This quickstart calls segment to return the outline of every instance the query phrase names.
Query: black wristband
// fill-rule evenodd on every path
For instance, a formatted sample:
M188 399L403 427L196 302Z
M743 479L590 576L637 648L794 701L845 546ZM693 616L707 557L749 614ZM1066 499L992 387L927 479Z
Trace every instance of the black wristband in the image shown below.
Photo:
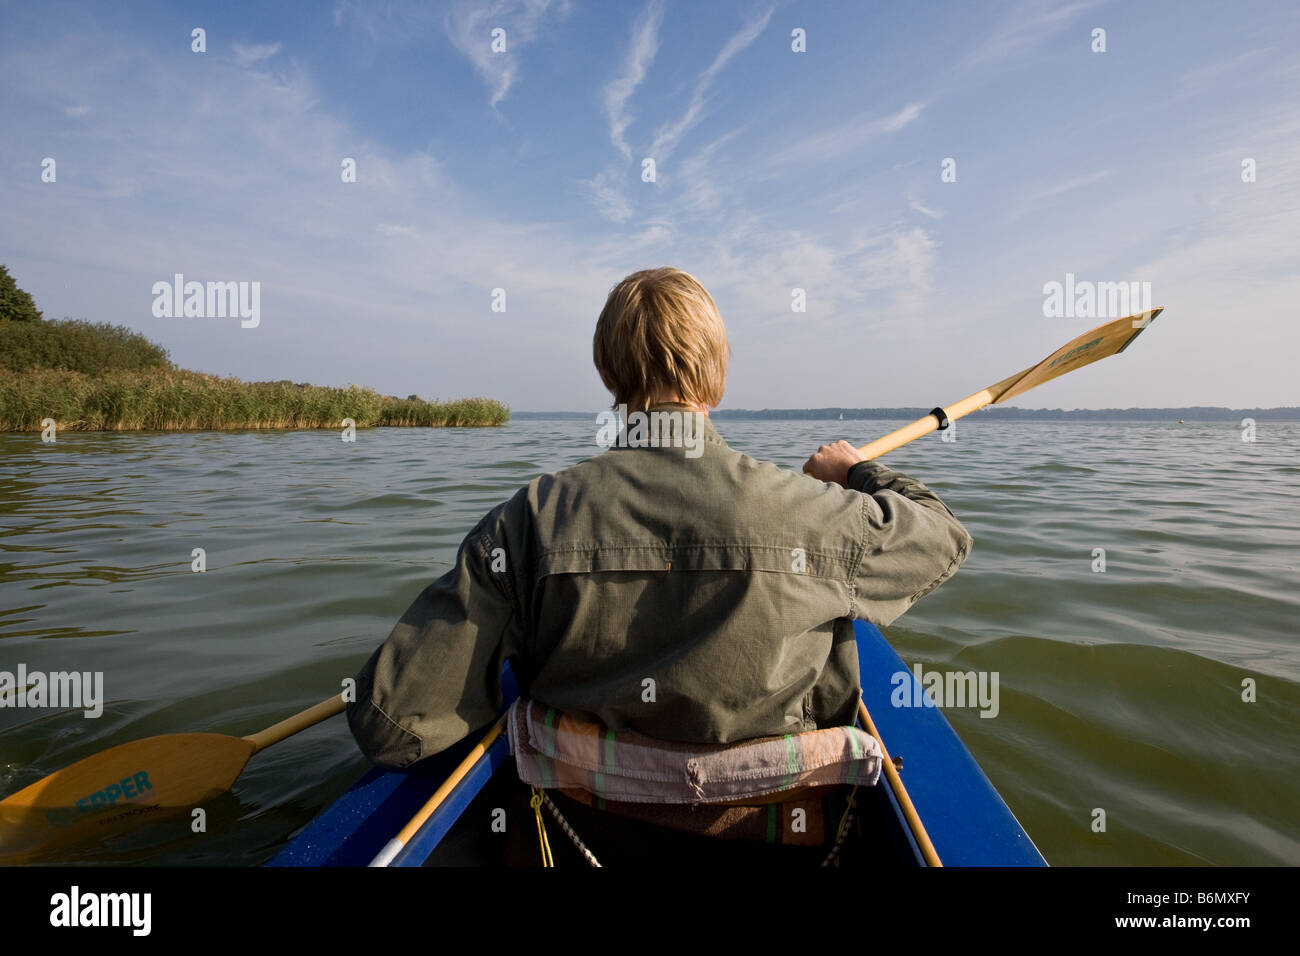
M877 462L868 459L857 463L851 466L846 475L846 483L848 487L854 490L862 490L855 487L854 478L855 473L862 469L873 472L875 468L880 467ZM866 479L861 483L866 484Z

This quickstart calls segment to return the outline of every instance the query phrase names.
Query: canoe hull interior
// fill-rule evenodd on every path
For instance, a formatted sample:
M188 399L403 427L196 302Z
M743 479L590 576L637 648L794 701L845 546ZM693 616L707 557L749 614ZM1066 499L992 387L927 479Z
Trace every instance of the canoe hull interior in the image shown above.
M912 674L874 626L860 620L855 622L865 703L891 756L904 758L902 780L944 865L1045 866L1044 859L937 707L895 705L921 699ZM289 842L268 865L275 866L366 866L461 762L481 735L481 730L450 749L401 773L374 768ZM502 734L398 855L392 865L497 865L506 859L503 836L492 825L494 811L508 799L509 787L518 787L506 739ZM871 865L921 866L924 860L883 773L877 786L858 792L859 841L870 846L845 855L845 860L869 861ZM558 858L569 842L547 814L551 842ZM507 682L506 703L515 697L513 682Z

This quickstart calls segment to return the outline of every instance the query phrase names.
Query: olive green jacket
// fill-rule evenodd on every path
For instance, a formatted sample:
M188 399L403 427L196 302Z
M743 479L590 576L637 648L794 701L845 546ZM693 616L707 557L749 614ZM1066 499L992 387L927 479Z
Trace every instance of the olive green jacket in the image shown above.
M524 694L557 709L665 740L719 743L852 723L860 690L853 618L886 625L952 575L967 555L973 540L945 505L921 483L873 462L854 466L848 489L752 459L727 446L704 415L685 415L695 447L617 447L567 470L538 477L480 520L459 548L455 567L422 591L357 677L357 701L348 707L348 721L363 752L377 764L401 768L443 750L495 716L501 703L500 666L509 659Z

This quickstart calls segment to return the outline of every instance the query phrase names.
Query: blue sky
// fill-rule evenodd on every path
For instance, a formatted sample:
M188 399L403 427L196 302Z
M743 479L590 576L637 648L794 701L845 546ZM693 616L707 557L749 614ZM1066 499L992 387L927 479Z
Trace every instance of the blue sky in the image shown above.
M1293 361L1300 350L1300 5L1289 2L1050 2L864 3L503 0L477 3L6 3L0 16L0 258L47 314L127 324L165 345L181 366L247 378L366 384L396 395L499 397L519 410L598 409L609 402L591 363L591 330L609 287L633 270L671 264L695 274L716 297L734 350L724 407L925 405L951 402L1034 362L1102 320L1043 317L1043 284L1061 280L1148 281L1165 314L1126 355L1068 376L1015 401L1025 407L1300 404ZM187 279L261 282L261 325L251 330L230 319L154 318L152 284L180 271ZM358 182L340 182L342 158L357 159ZM207 53L191 52L192 28L205 29ZM41 182L43 158L57 160L57 182ZM807 312L791 312L794 287L806 289ZM506 30L506 53L490 51L493 28ZM491 311L492 289L506 289L506 313ZM956 182L940 182L943 159L956 160ZM793 29L806 30L807 52L791 51ZM655 159L657 181L641 181L643 158ZM1106 53L1092 52L1094 28L1106 30ZM1244 158L1256 161L1257 182L1242 182Z

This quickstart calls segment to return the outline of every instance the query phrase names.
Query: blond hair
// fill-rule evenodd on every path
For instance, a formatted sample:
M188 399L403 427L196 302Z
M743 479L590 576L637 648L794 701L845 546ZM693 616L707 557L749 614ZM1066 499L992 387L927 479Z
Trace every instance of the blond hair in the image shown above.
M711 296L693 276L674 268L659 268L630 274L612 289L598 320L593 343L593 359L604 383L614 394L616 404L624 403L632 410L644 410L662 392L675 392L684 403L711 408L721 403L730 351L723 321Z

